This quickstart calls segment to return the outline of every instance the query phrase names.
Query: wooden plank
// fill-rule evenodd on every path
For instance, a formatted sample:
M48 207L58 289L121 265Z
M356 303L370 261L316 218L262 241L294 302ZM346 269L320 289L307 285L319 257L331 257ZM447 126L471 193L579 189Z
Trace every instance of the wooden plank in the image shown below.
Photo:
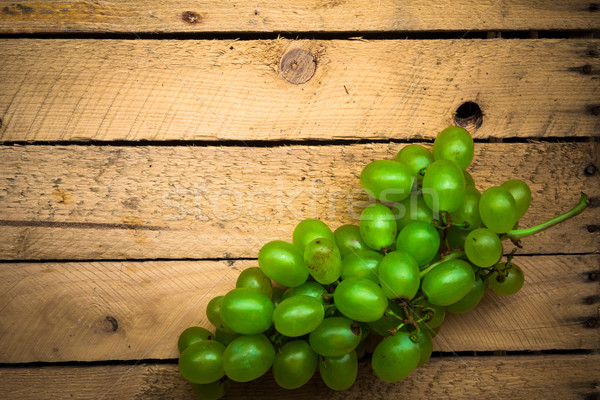
M290 240L295 226L301 219L319 217L333 229L343 224L357 223L361 210L369 203L358 180L362 168L374 159L392 159L404 144L360 144L343 146L221 147L12 146L0 147L0 223L3 233L0 237L0 260L48 259L83 259L226 258L257 257L259 248L271 239ZM477 143L474 163L470 169L481 190L513 178L522 178L531 185L534 200L520 226L527 227L544 221L569 209L577 203L580 191L586 191L592 199L600 199L600 173L588 177L583 172L589 164L600 165L597 143ZM583 253L600 251L600 231L587 228L597 226L600 220L600 207L591 207L582 215L540 234L523 240L524 248L520 253Z
M407 398L416 399L447 398L475 398L479 399L544 398L576 399L591 398L599 392L597 378L600 373L600 355L541 355L539 356L434 358L404 380L394 384L382 382L374 376L367 361L360 362L357 382L347 391L336 392L328 389L317 376L298 390L285 390L277 386L269 372L259 379L248 383L232 383L228 386L227 399L306 399L321 398L358 400L366 398L379 399ZM179 374L175 365L141 363L136 365L61 367L42 367L0 368L0 394L2 398L21 399L47 398L51 393L52 399L150 399L195 399L190 386Z
M240 270L256 265L256 261L93 262L2 264L0 284L0 341L4 344L0 349L0 363L116 360L160 359L177 357L176 339L182 331L192 325L211 327L205 316L205 307L210 299L233 288ZM501 297L489 292L479 308L467 314L447 317L440 334L435 340L435 349L446 352L463 351L570 349L600 349L600 330L588 327L597 316L600 286L587 278L590 272L598 269L600 255L582 256L555 256L517 257L516 262L525 270L526 282L522 291L511 297Z
M232 2L221 4L208 1L166 1L88 2L77 0L57 0L51 1L27 0L16 3L12 0L0 0L0 33L81 32L161 33L168 32L312 32L335 31L353 32L408 31L531 30L599 29L600 25L593 6L588 0L572 0L567 2L531 0L526 2L515 0L499 2L491 0L473 3L466 1L405 1L400 4L391 0L372 2L361 0L344 0L340 1L322 0L289 0L283 1L265 0L258 3Z
M57 40L0 40L0 119L0 141L113 140L261 140L432 138L442 129L455 123L454 116L459 106L468 101L477 102L483 113L482 125L474 124L469 127L477 138L497 137L596 136L600 134L600 118L592 112L600 95L598 75L600 46L597 40L469 40L301 41L277 40L251 41ZM293 84L284 79L279 67L282 57L294 48L309 51L317 64L314 76L304 84ZM286 76L296 72L292 61ZM314 68L314 62L306 62L306 68ZM585 65L589 65L589 73L583 72Z

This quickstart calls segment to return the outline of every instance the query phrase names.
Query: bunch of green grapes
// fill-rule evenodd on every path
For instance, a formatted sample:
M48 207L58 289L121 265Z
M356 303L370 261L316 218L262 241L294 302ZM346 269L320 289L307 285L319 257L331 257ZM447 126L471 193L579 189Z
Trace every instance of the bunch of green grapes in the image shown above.
M317 371L326 385L335 390L345 390L352 386L357 376L358 360L370 348L374 348L371 359L372 370L382 381L397 382L427 362L432 352L432 340L438 333L446 313L464 313L476 307L489 288L499 295L510 295L519 291L524 284L524 272L512 260L512 253L503 261L502 240L510 239L518 245L520 239L548 228L583 211L587 205L586 195L571 211L527 230L516 228L531 203L531 190L524 181L513 179L479 193L467 169L474 157L474 144L471 135L461 127L450 127L441 132L434 141L432 151L415 143L404 147L394 160L378 160L366 165L359 179L366 192L378 200L364 209L358 225L344 225L333 231L319 219L306 219L296 226L291 241L271 241L259 250L258 267L247 268L239 276L235 288L224 295L213 298L207 305L206 315L216 332L200 327L187 328L177 341L180 352L179 369L184 378L192 382L194 392L202 399L217 399L224 395L226 381L247 382L258 378L271 370L275 381L283 388L296 389L307 383Z

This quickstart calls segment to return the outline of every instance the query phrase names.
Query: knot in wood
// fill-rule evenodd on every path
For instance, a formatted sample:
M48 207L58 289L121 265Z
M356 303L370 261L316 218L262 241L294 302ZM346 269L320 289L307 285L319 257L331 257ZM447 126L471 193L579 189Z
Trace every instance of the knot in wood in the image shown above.
M281 60L280 67L281 73L284 78L291 83L296 84L303 84L312 78L316 70L316 61L313 55L309 51L301 49L293 49L284 54Z

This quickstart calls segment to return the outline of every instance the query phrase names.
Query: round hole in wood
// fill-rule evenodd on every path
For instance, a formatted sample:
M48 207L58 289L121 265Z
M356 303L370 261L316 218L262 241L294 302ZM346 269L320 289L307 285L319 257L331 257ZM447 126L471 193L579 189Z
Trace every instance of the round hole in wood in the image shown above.
M468 130L473 130L477 129L482 125L483 121L483 114L479 105L473 102L469 101L462 104L458 107L454 116L454 120L457 125L462 127Z
M289 51L282 57L280 65L281 74L288 82L295 84L301 84L306 82L311 79L315 72L316 68L316 61L313 55L307 50L297 48Z

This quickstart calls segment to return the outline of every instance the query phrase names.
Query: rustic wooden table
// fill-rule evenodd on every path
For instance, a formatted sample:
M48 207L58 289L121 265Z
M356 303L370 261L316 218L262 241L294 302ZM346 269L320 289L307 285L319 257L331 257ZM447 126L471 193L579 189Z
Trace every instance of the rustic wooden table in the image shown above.
M456 123L465 125L477 140L475 161L470 170L481 190L515 176L530 183L534 202L520 226L535 224L573 206L584 189L593 200L588 212L560 226L526 240L516 259L527 275L524 290L510 298L488 295L473 313L448 316L430 362L401 383L385 384L376 380L365 361L351 391L337 393L325 388L318 378L296 392L278 389L269 374L255 383L232 385L229 398L411 398L550 398L597 399L600 395L600 171L600 54L598 2L582 1L346 0L172 1L0 0L0 398L95 399L193 398L189 385L178 375L176 337L186 326L209 325L203 311L209 299L233 287L239 270L255 265L258 248L271 239L289 239L298 219L318 216L333 227L356 221L356 212L365 199L357 179L362 167L374 158L390 158L409 141L430 142L440 129Z

